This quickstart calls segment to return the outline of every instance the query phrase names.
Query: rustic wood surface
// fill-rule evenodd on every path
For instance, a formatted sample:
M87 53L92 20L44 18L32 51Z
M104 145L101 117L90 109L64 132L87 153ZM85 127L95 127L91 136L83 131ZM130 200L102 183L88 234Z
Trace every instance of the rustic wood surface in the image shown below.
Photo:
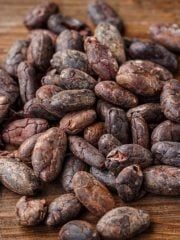
M148 37L147 31L150 24L156 22L176 22L180 23L180 0L109 0L108 2L117 10L122 17L125 23L126 35L132 37L140 37L144 38ZM150 229L145 233L134 239L139 240L180 240L180 198L174 198L151 196L149 195L142 199L129 205L141 208L148 211L150 214L152 223ZM19 226L15 217L14 209L16 202L21 197L0 186L0 240L44 240L46 239L53 240L57 239L59 228L51 229L44 226L40 226L33 228L24 228ZM0 64L2 64L4 57L12 43L17 39L22 39L26 37L27 32L22 23L22 19L27 10L41 1L35 0L0 0ZM87 21L86 7L87 1L85 0L59 0L60 9L64 14L73 16L85 21ZM47 186L40 197L44 197L50 201L61 194L62 192L59 182L57 182ZM85 213L78 218L81 219L85 219L95 224L97 222L97 218L88 213ZM117 199L117 207L124 204Z

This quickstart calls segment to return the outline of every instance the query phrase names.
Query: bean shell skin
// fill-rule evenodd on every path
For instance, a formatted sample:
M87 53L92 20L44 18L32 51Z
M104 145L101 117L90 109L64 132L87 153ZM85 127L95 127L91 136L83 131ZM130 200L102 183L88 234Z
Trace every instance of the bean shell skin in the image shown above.
M142 147L142 146L135 144L124 144L126 145L122 145L114 149L107 155L105 164L107 168L111 171L115 173L119 173L122 169L133 164L138 164L141 168L145 168L151 165L152 165L153 161L152 155L150 151L147 149Z
M46 225L51 226L61 225L75 218L80 213L81 209L81 204L75 196L74 194L70 193L68 194L64 194L57 198L52 201L49 206L46 221Z
M143 171L144 177L144 187L146 191L154 194L166 196L179 196L180 194L180 169L175 167L162 165L157 165L159 166L153 166L148 168Z
M150 224L150 220L149 215L148 213L142 210L133 208L131 207L118 207L108 212L98 221L97 226L97 230L101 236L105 239L117 240L121 239L123 240L130 239L136 235L144 231L148 228Z
M134 42L130 45L129 52L129 53L132 59L137 59L148 60L158 64L161 65L169 70L169 71L174 72L177 70L178 64L177 60L175 55L169 51L164 47L163 46L153 42L148 42L136 41L138 42Z
M69 29L62 31L57 38L56 43L56 52L59 51L63 51L67 49L72 49L76 50L83 51L83 39L82 37L77 31L73 30L67 30Z
M111 24L109 23L103 22L98 24L95 30L95 36L97 39L101 44L106 46L112 53L120 65L126 61L126 57L125 53L123 40L117 28Z
M31 9L27 14L24 20L24 22L25 26L29 29L39 28L43 28L45 26L48 19L51 14L58 12L58 5L56 3L48 2L44 2L46 3L42 3Z
M88 110L83 110L75 112L72 112L67 114L61 119L59 127L64 130L67 134L76 134L80 132L85 128L91 124L96 120L96 113L94 110L90 109Z
M101 81L103 82L99 82L95 87L95 92L98 97L106 101L118 106L126 109L136 107L138 103L138 100L136 96L127 90L121 87L116 83L112 81Z
M121 145L122 145L120 141L111 134L105 134L101 136L98 142L98 148L101 153L105 156L107 156L108 153L115 148Z
M69 147L72 153L78 158L86 163L91 166L94 166L98 168L102 168L104 166L105 160L104 156L92 145L82 138L77 136L70 136L69 139Z
M90 168L90 173L99 181L104 185L110 190L112 191L116 191L116 179L114 175L110 171L106 170L101 170L97 168L93 167Z
M180 27L178 24L174 23L158 23L160 24L155 24L151 26L149 30L150 34L150 37L156 42L163 45L169 49L177 53L180 53Z
M28 49L27 55L27 59L29 63L30 63L39 70L41 71L45 71L49 66L50 64L50 60L53 54L54 48L51 38L46 34L39 34L35 36L32 39Z
M98 115L99 118L103 121L105 121L105 117L107 113L108 110L114 106L114 105L111 104L107 102L100 99L97 101L96 111Z
M4 119L4 118L6 115L8 111L10 106L10 102L9 98L5 95L1 95L0 93L0 121L1 123Z
M75 194L78 199L92 214L100 217L115 206L115 203L113 198L107 188L102 184L92 175L86 172L80 171L75 174L73 178L73 187Z
M118 15L115 11L109 4L102 0L94 0L90 2L88 6L88 13L92 22L95 24L93 25L97 25L102 22L109 23L117 27L119 31L121 31L123 27L123 25L122 21Z
M0 160L0 181L5 187L14 192L22 195L31 196L36 194L40 191L42 186L39 179L36 177L32 169L25 164L14 158L5 157L1 157Z
M59 240L100 240L98 233L96 231L93 226L89 223L85 221L79 220L73 220L64 225L61 229L59 233Z
M133 115L131 121L131 130L133 143L136 144L140 145L145 148L149 148L150 140L148 125L143 117L135 115Z
M93 37L88 37L85 39L84 46L85 50L87 55L88 61L91 67L98 76L104 80L110 79L114 79L118 71L118 64L116 60L113 56L110 50L104 45L103 45L99 42L98 42L97 38Z
M158 125L153 131L151 135L151 140L152 144L153 144L160 141L169 141L176 142L180 141L180 124L171 122L172 121L166 120Z
M84 139L94 146L97 147L98 145L99 138L105 133L106 133L106 128L104 122L97 122L95 123L94 123L90 125L84 129Z
M53 181L57 177L61 170L66 150L67 144L67 138L65 133L61 130L55 127L49 129L45 132L38 138L33 150L32 157L32 165L36 176L41 178L44 182L49 182Z
M105 125L108 133L113 135L115 137L123 144L129 143L130 139L130 136L128 119L127 119L125 111L122 109L116 108L113 108L109 109L105 118Z
M36 75L36 71L35 71L34 67L27 62L21 62L18 67L17 72L19 84L20 94L21 98L23 102L24 103L25 103L30 100L34 98L35 97L35 93L38 87L38 83Z
M8 52L5 62L5 69L7 72L9 74L14 77L17 77L17 70L18 66L22 61L26 60L27 49L29 44L29 41L25 40L16 40Z
M47 207L46 200L44 199L39 200L37 199L29 199L25 196L24 196L20 198L16 205L16 215L18 219L20 225L27 226L35 226L41 223L44 219L47 212Z
M6 71L2 69L0 69L0 94L3 95L7 96L12 104L13 103L14 103L17 98L19 95L19 88L17 84L12 77L10 77Z
M3 141L8 144L14 145L18 145L22 144L25 140L35 134L45 131L48 127L48 123L46 120L38 118L26 118L17 120L11 122L7 125L6 126L3 131L2 134Z
M140 105L134 108L129 109L127 112L127 116L130 121L131 121L133 113L134 114L139 115L143 117L147 123L159 123L164 119L164 115L162 111L161 107L159 103L146 103L141 105Z
M73 89L88 89L93 90L95 86L97 83L97 81L92 77L86 73L81 71L77 69L71 68L67 68L63 70L62 71L60 75L60 80L58 83L61 87L68 90Z
M93 73L92 72L89 65L86 54L76 50L68 49L60 53L59 51L54 54L51 60L51 66L56 69L60 74L62 70L68 68L74 68L80 70L89 74Z
M72 182L73 176L77 173L75 172L82 171L86 171L87 169L87 165L82 161L76 157L72 155L73 156L69 156L65 159L64 164L63 170L61 176L61 181L63 188L66 192L73 192L73 187Z
M163 86L163 82L170 80L173 76L172 75L168 70L161 66L147 60L132 60L123 64L120 68L116 77L116 80L119 85L138 95L147 96L154 96L158 95L161 91Z
M116 188L119 196L123 201L128 202L135 200L138 196L140 192L141 187L143 182L143 174L141 170L138 165L132 165L123 169L119 174L116 179Z
M169 81L164 85L163 90L161 94L161 106L165 116L170 120L175 122L180 123L180 81L175 79L173 79Z
M162 164L168 165L176 167L180 167L180 143L178 142L171 142L165 141L163 142L158 142L153 145L151 149L151 151L155 159L156 160L160 162Z

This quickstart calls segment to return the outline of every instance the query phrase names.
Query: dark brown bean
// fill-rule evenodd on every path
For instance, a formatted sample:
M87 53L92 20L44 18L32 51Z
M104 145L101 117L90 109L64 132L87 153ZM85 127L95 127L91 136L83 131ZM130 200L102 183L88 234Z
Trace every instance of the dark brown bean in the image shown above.
M1 95L0 93L0 124L4 119L4 118L6 115L9 109L10 105L10 101L9 98L5 95Z
M60 92L61 91L63 90L60 87L52 85L43 85L45 86L41 86L36 92L36 98L40 100L40 101L44 101L48 99L51 99L52 96Z
M176 142L180 141L180 124L171 122L172 121L167 120L158 125L153 131L151 137L152 144L153 144L160 141L169 141Z
M180 123L180 81L175 79L173 79L169 81L164 85L163 90L161 94L161 106L165 116L170 120L175 122Z
M162 164L178 167L180 167L180 143L178 142L171 142L165 141L163 142L158 142L153 145L151 149L151 151L155 159L156 160Z
M115 206L115 203L113 198L107 188L103 185L92 175L88 173L83 171L79 171L74 175L73 180L73 188L76 196L81 203L93 214L100 217Z
M47 207L46 200L44 199L38 200L40 199L29 199L25 196L24 196L20 198L16 205L16 214L19 224L25 226L35 226L43 222L47 212Z
M65 30L66 30L66 28L63 24L63 16L59 13L55 14L52 14L49 18L47 22L47 26L49 30L56 34L59 34Z
M60 74L62 70L68 68L74 68L80 70L89 74L93 73L92 72L89 65L86 54L76 50L68 49L62 52L56 52L51 60L51 66L56 69Z
M112 210L107 213L98 221L97 226L97 230L101 236L105 239L117 240L121 239L123 240L130 239L136 235L144 231L149 227L150 223L150 218L148 213L143 210L137 209L130 207L125 207L127 206L123 207L119 207Z
M106 170L101 170L97 168L93 167L91 167L90 170L90 172L94 177L108 188L113 191L116 191L116 184L115 180L116 180L115 176L110 171Z
M57 198L52 201L49 206L46 221L46 225L51 226L62 225L78 216L78 215L80 212L82 207L81 204L75 196L74 194L70 193L68 194L64 194Z
M36 72L33 66L27 62L21 62L18 67L17 72L19 84L20 94L21 98L23 102L24 103L25 103L30 100L34 98L35 97L35 93L38 87L38 81L36 76Z
M125 53L123 40L117 28L111 24L106 22L99 23L95 30L95 36L97 39L101 44L106 46L112 53L120 65L126 61L126 57Z
M63 188L66 192L72 192L73 190L72 182L73 176L77 173L75 172L81 171L85 171L87 170L87 166L84 162L80 160L76 157L72 155L71 155L67 157L66 158L64 161L64 165L62 173L60 177Z
M88 89L93 90L97 82L94 78L84 72L81 71L77 69L71 68L67 68L61 71L60 78L58 82L58 86L62 87L63 88L68 90L69 89Z
M92 21L95 25L97 25L102 22L110 23L111 24L117 27L119 31L121 31L123 27L121 18L118 15L112 7L107 3L103 0L94 0L90 2L88 6L88 13Z
M162 89L163 85L163 82L169 80L173 77L171 73L168 70L161 66L152 62L145 60L132 60L123 64L120 68L116 78L117 83L122 87L123 87L131 91L136 94L144 96L154 96L160 93Z
M169 70L169 71L174 72L177 70L178 64L177 60L175 55L169 51L164 47L161 45L151 42L136 41L131 44L129 50L130 57L133 59L137 59L148 60L158 64L161 65Z
M22 61L26 60L27 53L27 49L29 44L29 41L25 40L17 40L11 47L7 54L7 56L5 62L5 69L7 72L9 74L14 77L17 77L17 70L18 66Z
M5 187L14 192L20 194L28 196L29 195L34 195L38 193L41 189L41 184L39 180L35 175L32 169L25 164L14 158L6 157L1 157L0 160L0 181Z
M91 124L96 120L96 113L95 111L90 109L91 110L83 110L75 112L72 112L67 114L61 119L59 128L62 129L68 134L76 134L80 132L85 128Z
M57 37L56 44L56 52L59 51L63 51L68 49L72 49L76 50L83 51L83 39L82 37L77 31L73 30L68 30L68 29L61 32L61 34Z
M61 82L61 78L56 69L51 69L53 70L48 71L46 74L41 80L42 85L53 85L60 86Z
M64 132L61 130L55 127L49 129L40 136L37 140L33 150L32 157L32 165L36 176L41 178L44 182L50 182L57 178L57 177L61 170L66 150L67 146L67 138Z
M110 108L107 112L107 114L105 118L105 125L108 133L113 135L115 137L122 143L124 144L129 143L130 139L130 135L128 119L127 119L125 111L123 109L115 108Z
M42 34L48 35L51 39L53 44L54 45L55 45L57 37L57 35L50 31L46 29L37 29L30 31L28 35L28 37L31 41L35 36Z
M133 113L134 114L139 115L143 117L147 123L159 123L164 119L164 115L161 109L161 107L159 103L147 103L138 106L134 108L129 109L127 113L127 116L129 120L130 122L132 118Z
M97 101L96 111L101 120L103 121L105 120L105 116L106 116L108 110L113 107L113 105L100 99Z
M27 54L27 58L28 62L32 64L34 66L39 70L41 71L45 71L49 66L50 64L50 60L53 54L54 49L52 41L50 37L46 34L39 34L33 37L29 46Z
M76 136L70 136L69 139L69 147L72 153L81 160L88 164L88 165L93 166L100 168L101 168L104 166L105 160L104 156L93 146L87 142L87 141L80 137Z
M86 27L86 24L81 21L80 20L70 16L64 16L63 19L63 23L67 28L76 30L78 31Z
M123 169L119 174L116 179L116 188L119 196L123 201L128 202L135 200L138 196L140 192L143 180L143 174L141 170L138 165L132 165Z
M3 95L7 96L12 104L13 103L14 103L17 98L19 94L19 89L17 84L14 80L14 79L10 77L6 71L2 69L0 69L0 94Z
M148 126L145 120L142 116L134 114L133 115L131 121L131 130L133 143L136 144L140 145L145 148L149 148L150 143L150 139Z
M104 122L99 122L95 123L85 128L84 133L84 139L90 143L91 144L97 147L98 145L99 138L104 134L106 133L106 128Z
M93 226L89 223L85 221L79 220L75 220L69 222L62 227L59 233L59 240L100 240L98 234Z
M21 144L28 138L34 135L35 134L45 131L48 127L48 123L46 120L37 118L25 118L23 119L16 120L14 121L9 123L4 129L2 133L3 141L8 144L16 145L20 145Z
M84 44L85 52L86 50L88 60L91 67L98 76L104 80L114 79L118 71L118 64L116 60L113 56L110 50L104 45L103 45L99 42L98 42L97 38L93 37L87 37L85 40Z
M98 148L101 153L105 156L107 156L108 153L115 148L121 145L122 145L120 141L111 134L105 134L101 136L98 143Z
M178 24L174 23L158 23L160 24L155 24L151 26L149 30L151 38L155 41L163 45L169 49L175 52L180 53L180 27Z
M137 106L138 102L138 100L136 96L127 90L126 90L118 85L118 84L112 81L101 81L103 82L99 82L95 87L95 91L96 95L106 101L119 106L126 109L127 108L131 108Z
M46 2L38 5L29 11L26 16L24 22L25 26L29 29L40 28L42 28L46 26L46 23L50 15L51 15L54 13L58 12L58 6L56 3L50 2Z
M108 169L116 174L117 174L124 168L133 164L138 164L141 168L145 168L151 165L152 165L153 161L152 155L150 151L147 149L142 147L142 146L135 144L127 144L120 146L112 150L107 156L105 164Z
M160 165L156 166L153 166L148 168L144 170L143 175L144 173L144 186L146 191L151 193L160 195L169 196L179 196L180 194L180 169L175 167Z

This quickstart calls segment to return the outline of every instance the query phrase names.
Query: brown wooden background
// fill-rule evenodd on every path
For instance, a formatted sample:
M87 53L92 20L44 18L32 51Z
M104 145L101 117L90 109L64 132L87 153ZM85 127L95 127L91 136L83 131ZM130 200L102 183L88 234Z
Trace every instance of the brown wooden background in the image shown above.
M133 37L147 37L148 26L152 23L157 22L175 22L180 23L180 0L109 0L108 2L117 10L124 20L126 29L126 35ZM147 232L136 238L136 240L180 240L180 198L174 198L158 197L148 195L143 199L131 204L132 205L146 210L150 213L152 222L151 227ZM9 191L0 185L0 240L53 240L57 239L59 228L55 229L49 229L43 226L39 226L35 228L25 228L18 226L14 212L15 205L20 196ZM21 39L25 38L27 32L22 23L22 19L27 10L34 5L41 1L36 0L0 0L0 64L1 64L7 51L15 39ZM58 2L61 10L64 14L73 16L87 22L86 8L87 0L59 0ZM50 201L62 193L59 183L49 184L44 190L42 196ZM85 213L78 218L81 219L86 219L96 224L97 219L88 213ZM117 206L122 205L117 198Z

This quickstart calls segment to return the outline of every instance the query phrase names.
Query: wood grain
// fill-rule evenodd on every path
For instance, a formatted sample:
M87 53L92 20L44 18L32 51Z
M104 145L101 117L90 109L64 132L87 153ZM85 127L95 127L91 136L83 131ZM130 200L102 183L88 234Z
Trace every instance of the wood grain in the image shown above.
M148 37L148 33L147 33L149 25L156 22L175 22L180 23L180 0L109 0L108 2L117 10L122 17L125 23L126 35L130 37L139 37L144 38ZM149 211L152 223L150 229L145 233L134 239L139 240L180 240L180 198L175 198L161 197L148 195L144 198L129 205L131 205ZM14 211L15 205L20 196L9 191L0 185L0 240L44 240L46 239L53 240L57 239L59 228L48 228L44 226L40 226L33 228L28 228L20 227L17 222ZM13 42L17 39L22 39L26 37L27 32L22 23L23 17L28 9L41 1L34 0L0 0L0 64L2 64L6 53ZM87 18L86 8L87 2L86 0L60 0L59 3L61 11L67 15L71 15L91 24ZM62 190L58 181L45 187L41 197L45 197L49 202L53 199L61 194ZM97 218L86 212L78 218L81 219L85 219L95 224L97 222ZM117 207L123 205L116 196Z

